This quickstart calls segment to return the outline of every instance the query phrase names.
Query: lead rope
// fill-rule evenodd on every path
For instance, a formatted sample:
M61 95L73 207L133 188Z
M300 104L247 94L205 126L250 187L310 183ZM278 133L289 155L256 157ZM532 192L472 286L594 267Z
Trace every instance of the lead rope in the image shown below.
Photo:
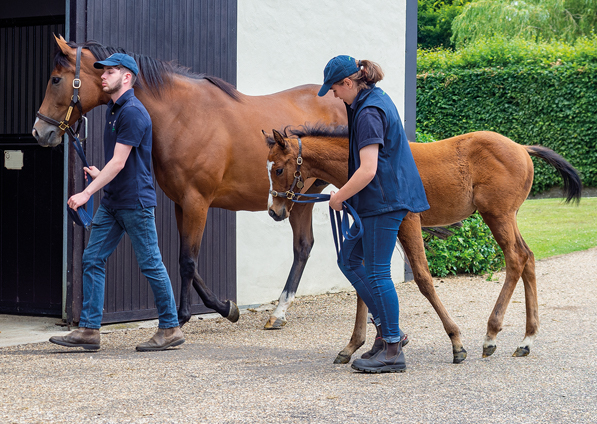
M334 210L328 206L329 210L332 229L338 262L340 264L344 264L340 253L346 240L358 240L362 238L363 232L363 227L360 218L354 208L344 200L342 213ZM328 194L296 194L297 198L290 199L296 203L315 203L329 201L331 196ZM353 217L354 227L357 231L351 232L349 216ZM298 200L302 197L306 197L309 200Z

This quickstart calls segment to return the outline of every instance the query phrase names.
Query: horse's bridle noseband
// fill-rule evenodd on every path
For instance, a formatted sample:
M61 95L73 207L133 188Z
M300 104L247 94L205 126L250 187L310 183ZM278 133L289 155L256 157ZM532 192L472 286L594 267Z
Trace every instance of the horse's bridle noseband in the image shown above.
M294 174L294 179L292 184L290 188L285 192L278 192L274 190L271 190L270 193L273 197L285 197L290 200L295 200L302 195L300 193L296 194L293 190L296 188L300 190L304 187L304 183L302 179L300 168L303 163L302 152L302 143L300 137L298 137L298 142L299 150L296 162L297 162L297 168Z
M71 101L65 119L61 121L58 121L40 113L39 111L35 114L38 118L52 125L57 126L60 130L68 132L72 137L76 137L76 133L78 135L83 119L82 105L81 104L79 94L79 90L81 86L80 74L81 56L82 47L77 47L76 58L75 76L72 84L74 89ZM80 118L77 120L78 124L75 132L69 124L69 123L72 112L76 105L80 113Z

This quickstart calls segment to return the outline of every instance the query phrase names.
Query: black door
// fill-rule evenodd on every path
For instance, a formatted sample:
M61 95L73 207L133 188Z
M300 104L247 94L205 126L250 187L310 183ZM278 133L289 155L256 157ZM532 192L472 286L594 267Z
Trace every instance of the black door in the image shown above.
M195 72L216 75L236 85L236 0L186 0L174 1L152 0L88 0L71 2L71 41L95 40L107 46L122 47L128 51L143 54L166 61L174 60ZM139 270L129 238L125 237L108 261L106 273L106 290L103 323L144 319L157 317L149 284ZM208 285L220 299L236 300L236 213L212 208L209 213L199 259L199 271ZM179 243L173 204L156 184L158 199L156 219L160 249L171 279L178 304L181 284L178 265ZM103 166L102 138L104 122L105 106L101 106L87 114L89 121L89 137L86 148L89 161L99 167ZM192 313L211 312L194 292L192 299ZM73 316L75 322L78 317L76 301L79 272L73 270L75 298ZM79 253L75 251L73 261L75 267ZM96 205L101 196L96 194Z
M35 112L41 103L52 66L52 33L64 32L64 6L61 15L23 18L9 18L0 14L0 151L2 158L0 173L0 313L61 315L62 311L63 203L63 147L52 149L40 147L31 135Z

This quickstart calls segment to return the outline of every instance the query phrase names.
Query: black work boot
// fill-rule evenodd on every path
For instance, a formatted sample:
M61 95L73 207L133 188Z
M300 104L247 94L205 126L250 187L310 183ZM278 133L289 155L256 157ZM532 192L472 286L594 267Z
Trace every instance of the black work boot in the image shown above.
M100 348L100 333L99 329L93 329L81 327L64 336L55 336L50 338L49 341L62 346L73 347L80 347L91 350L96 350Z
M369 359L358 359L353 362L352 367L353 369L367 373L379 373L402 372L406 370L405 358L402 349L402 343L400 342L389 344L382 340L383 344L383 348L379 352Z
M139 344L136 348L137 351L161 351L171 347L179 346L185 342L184 335L179 326L166 329L159 328L153 337L147 342Z
M383 343L381 331L381 326L375 325L376 329L376 337L373 345L371 349L363 354L360 359L369 359L383 348ZM402 347L404 347L409 343L408 335L404 333L401 337L400 342L402 343Z

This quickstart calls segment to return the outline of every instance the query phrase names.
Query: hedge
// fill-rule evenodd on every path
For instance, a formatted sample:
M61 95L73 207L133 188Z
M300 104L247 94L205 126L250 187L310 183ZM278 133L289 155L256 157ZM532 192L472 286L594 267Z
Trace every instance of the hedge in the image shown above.
M498 43L487 47L483 57L477 57L478 62L486 64L501 63L506 65L477 68L471 68L471 60L463 60L463 52L444 52L440 60L423 60L429 72L419 72L417 79L417 130L441 139L473 131L488 130L500 133L521 144L532 145L538 144L550 148L564 157L580 172L584 186L597 187L597 62L586 48L579 49L576 55L569 53L565 62L558 60L547 64L545 57L532 56L526 61L522 60L520 51ZM535 165L535 178L532 193L538 193L561 184L561 179L555 170L544 162L533 158ZM446 69L438 70L440 65Z

